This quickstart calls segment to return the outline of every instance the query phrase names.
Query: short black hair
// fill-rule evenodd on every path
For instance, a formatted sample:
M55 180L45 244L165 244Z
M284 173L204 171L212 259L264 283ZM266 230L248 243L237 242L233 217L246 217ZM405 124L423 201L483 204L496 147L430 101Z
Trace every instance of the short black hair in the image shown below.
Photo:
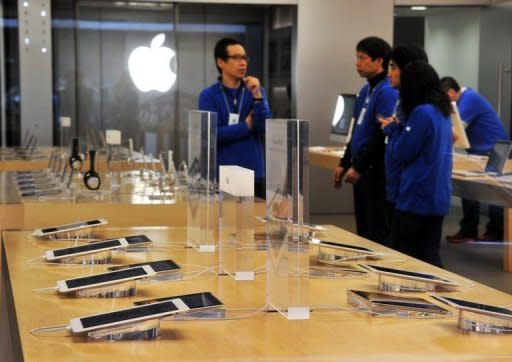
M441 79L441 83L444 91L447 92L451 89L452 89L457 92L459 92L461 88L460 87L458 83L453 77L447 76L442 78Z
M424 49L417 46L409 45L400 45L395 47L394 47L389 56L389 59L394 61L393 62L397 65L400 70L404 69L409 63L416 60L420 60L428 63L428 57Z
M221 38L216 44L214 50L214 59L216 67L219 73L220 74L221 74L221 70L217 65L217 59L219 59L226 60L228 56L227 47L233 45L239 45L243 46L243 44L239 41L235 39L231 38Z
M401 90L400 95L402 108L406 115L410 115L413 109L420 105L430 103L434 105L444 116L449 116L451 109L450 101L445 91L442 89L441 82L437 73L433 67L424 61L413 61L406 66L401 72Z
M378 37L374 36L370 36L360 40L356 46L356 50L364 53L371 57L374 62L378 58L383 58L383 67L386 71L389 61L389 55L391 51L391 46L384 40Z

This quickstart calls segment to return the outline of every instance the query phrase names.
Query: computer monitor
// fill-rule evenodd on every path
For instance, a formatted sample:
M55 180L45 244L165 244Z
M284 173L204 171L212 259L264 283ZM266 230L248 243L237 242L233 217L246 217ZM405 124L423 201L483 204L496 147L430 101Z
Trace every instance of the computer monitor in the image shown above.
M454 147L466 149L470 149L470 144L465 131L465 125L462 119L461 119L459 111L456 102L451 102L452 110L451 114L452 126L453 131L457 138L454 144Z
M344 143L348 143L350 140L354 121L353 114L356 98L356 94L338 94L337 100L331 124L331 129L330 140L335 142Z

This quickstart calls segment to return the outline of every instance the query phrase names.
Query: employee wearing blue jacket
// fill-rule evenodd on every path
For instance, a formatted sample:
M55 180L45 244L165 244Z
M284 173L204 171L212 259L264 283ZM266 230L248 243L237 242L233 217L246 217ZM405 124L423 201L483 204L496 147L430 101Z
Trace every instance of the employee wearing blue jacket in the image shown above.
M389 137L388 148L392 158L402 163L403 167L401 173L395 213L392 228L392 246L397 250L419 259L438 266L442 266L439 250L444 215L449 213L451 193L452 149L452 130L450 118L450 102L443 90L438 75L430 65L422 61L413 61L401 71L401 81L400 102L406 118L405 122L398 123L388 119L380 119L385 134Z
M471 88L461 88L456 80L451 77L443 77L441 80L443 88L448 95L451 101L457 102L458 109L461 117L466 126L466 133L471 147L466 151L471 154L484 155L488 155L492 149L497 140L509 140L502 123L496 112L488 101ZM457 233L446 237L447 241L453 243L461 243L474 240L485 241L499 241L503 240L503 222L504 217L502 208L494 205L489 205L488 211L489 221L486 227L486 232L479 237L478 230L480 211L480 202L462 198L463 219L460 222L460 228Z
M256 77L246 76L249 59L242 44L235 39L223 38L217 42L214 51L215 64L220 75L218 81L201 92L199 98L199 109L217 113L217 146L217 165L236 165L254 170L255 176L255 195L265 198L265 170L261 140L265 132L265 120L271 118L271 113L265 91Z
M392 87L400 91L400 78L401 70L412 61L419 60L424 61L428 63L428 57L424 50L416 46L410 46L400 45L393 48L389 57L389 65L388 76ZM389 149L386 145L385 163L386 177L386 192L388 204L388 208L390 215L390 221L392 217L395 208L396 200L398 196L400 177L402 166L401 162L393 158ZM395 112L393 116L395 122L405 121L399 100L395 107Z
M347 146L344 156L333 173L333 183L336 188L340 188L343 181L354 184L354 205L356 221L357 234L368 239L385 244L389 235L389 224L386 200L386 184L384 166L384 135L376 118L380 115L386 117L392 116L399 95L390 85L387 75L387 68L388 58L391 48L387 42L377 37L368 37L361 40L356 46L357 68L358 73L368 81L359 92L356 102L354 112L355 123L351 140Z

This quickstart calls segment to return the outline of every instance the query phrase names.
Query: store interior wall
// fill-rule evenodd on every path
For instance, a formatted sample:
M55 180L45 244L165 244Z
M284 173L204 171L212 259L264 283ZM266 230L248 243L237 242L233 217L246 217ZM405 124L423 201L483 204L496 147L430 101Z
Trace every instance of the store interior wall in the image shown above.
M319 145L335 145L329 139L332 116L337 95L341 93L357 93L365 80L358 75L355 66L355 48L358 41L366 36L377 35L391 43L393 38L393 0L373 0L325 0L319 1L299 0L296 69L297 118L310 120L310 146ZM310 209L312 214L327 213L353 213L352 186L345 184L340 192L332 187L332 170L311 166L310 175Z
M498 77L498 68L500 63L510 69L512 65L512 7L463 7L457 8L451 7L436 9L434 14L425 16L425 49L428 53L431 64L435 67L440 76L452 75L463 86L472 87L480 93L497 109ZM507 131L510 135L511 113L511 72L503 75L503 89L501 105L501 118Z
M430 62L438 72L440 76L453 76L462 85L478 89L479 51L480 25L480 8L452 8L441 13L426 16L425 21L425 49L429 57Z
M479 80L478 91L489 100L494 107L497 107L498 81L498 71L500 63L509 69L508 73L503 74L502 95L501 102L501 118L510 136L511 126L512 86L512 73L509 71L512 67L512 7L494 7L490 8L484 8L481 13L480 29Z

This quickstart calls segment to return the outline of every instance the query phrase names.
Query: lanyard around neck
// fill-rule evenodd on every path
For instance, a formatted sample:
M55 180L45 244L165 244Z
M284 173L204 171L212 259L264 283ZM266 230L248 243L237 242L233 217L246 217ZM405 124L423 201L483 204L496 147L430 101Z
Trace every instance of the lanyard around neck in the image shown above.
M234 113L237 114L241 114L241 111L243 103L245 91L245 88L242 88L241 96L240 99L239 103L235 94L234 101ZM230 108L229 105L224 87L221 83L219 83L223 97L228 113L232 113ZM237 109L237 105L238 107L238 112Z

